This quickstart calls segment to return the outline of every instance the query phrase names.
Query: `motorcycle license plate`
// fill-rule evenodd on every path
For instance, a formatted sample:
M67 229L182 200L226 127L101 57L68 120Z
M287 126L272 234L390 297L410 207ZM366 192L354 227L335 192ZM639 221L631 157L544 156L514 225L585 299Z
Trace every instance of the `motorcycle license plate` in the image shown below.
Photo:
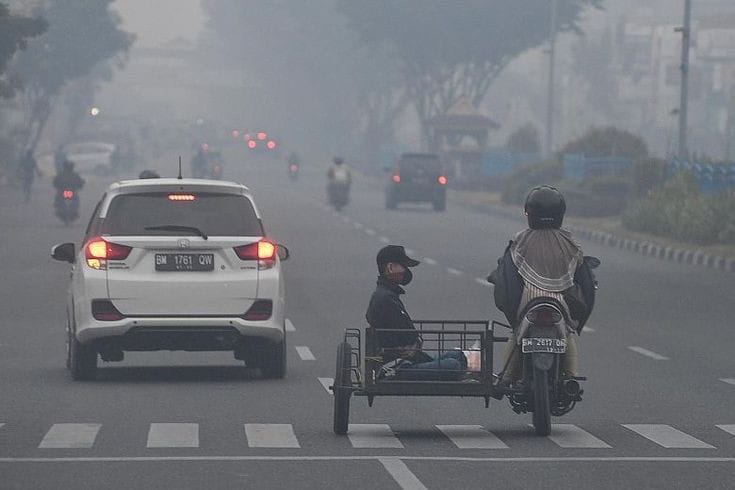
M214 271L214 263L213 254L195 254L170 253L166 254L155 254L155 271Z
M554 353L563 354L566 350L566 339L544 338L524 338L522 341L522 353L533 353L537 352L548 353Z

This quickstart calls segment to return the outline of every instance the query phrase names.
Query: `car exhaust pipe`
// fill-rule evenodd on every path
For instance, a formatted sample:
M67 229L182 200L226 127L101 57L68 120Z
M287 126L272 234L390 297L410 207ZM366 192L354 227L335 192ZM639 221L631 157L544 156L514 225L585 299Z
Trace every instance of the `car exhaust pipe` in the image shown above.
M576 380L570 379L572 380L566 380L563 384L563 388L566 394L572 397L576 397L580 394L581 388L579 384Z

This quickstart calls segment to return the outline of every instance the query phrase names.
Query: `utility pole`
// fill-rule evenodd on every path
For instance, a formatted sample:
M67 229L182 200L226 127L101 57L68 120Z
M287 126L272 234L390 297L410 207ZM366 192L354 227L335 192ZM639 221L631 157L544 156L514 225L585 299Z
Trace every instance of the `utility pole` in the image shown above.
M688 159L689 153L687 143L688 107L689 58L689 54L691 27L691 0L685 0L684 9L684 23L683 27L676 27L675 32L682 32L682 40L681 63L680 68L681 76L679 119L678 159L683 160Z
M553 150L554 124L554 96L555 46L557 30L557 8L558 0L551 0L550 31L549 65L547 103L547 113L545 151L546 158L550 158Z

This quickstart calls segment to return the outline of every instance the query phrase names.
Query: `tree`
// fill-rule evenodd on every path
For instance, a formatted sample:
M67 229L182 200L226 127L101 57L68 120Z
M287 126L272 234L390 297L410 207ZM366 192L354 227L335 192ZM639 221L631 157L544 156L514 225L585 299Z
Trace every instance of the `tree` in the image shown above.
M43 133L43 129L53 109L55 101L62 90L70 81L86 77L94 72L101 77L109 78L112 73L111 62L121 66L128 49L134 39L133 35L118 29L121 21L118 15L109 9L112 0L56 0L42 4L36 13L48 21L50 27L43 35L28 43L28 48L17 57L13 65L13 70L25 83L22 99L27 118L24 131L26 135L26 147L34 149Z
M47 27L46 23L43 19L11 15L8 7L5 3L0 3L0 98L5 98L12 97L17 87L17 81L2 78L8 64L18 50L25 49L28 39L39 35L45 31Z
M540 45L549 38L550 1L546 0L469 0L403 0L399 1L377 0L368 2L357 0L338 0L338 10L345 15L366 44L374 48L387 47L399 63L404 87L412 102L422 123L439 114L444 114L459 98L467 98L476 107L480 105L493 81L508 63L526 50ZM558 25L560 31L577 30L580 14L586 5L598 6L603 0L558 0Z
M519 153L540 153L540 139L538 131L534 125L529 123L520 127L510 134L507 141L506 146L509 150Z
M602 128L592 128L580 137L567 143L560 151L560 154L571 153L577 153L592 157L601 156L616 156L636 160L648 157L649 153L648 148L644 140L640 137L628 131L618 129L614 127L606 127Z

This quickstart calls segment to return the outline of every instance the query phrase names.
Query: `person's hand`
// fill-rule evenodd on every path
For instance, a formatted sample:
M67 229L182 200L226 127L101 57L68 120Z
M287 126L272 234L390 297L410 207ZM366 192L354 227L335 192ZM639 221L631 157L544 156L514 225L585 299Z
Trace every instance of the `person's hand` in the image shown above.
M406 359L411 357L417 353L420 349L420 344L416 343L404 346L400 346L398 349L398 353L401 358Z

